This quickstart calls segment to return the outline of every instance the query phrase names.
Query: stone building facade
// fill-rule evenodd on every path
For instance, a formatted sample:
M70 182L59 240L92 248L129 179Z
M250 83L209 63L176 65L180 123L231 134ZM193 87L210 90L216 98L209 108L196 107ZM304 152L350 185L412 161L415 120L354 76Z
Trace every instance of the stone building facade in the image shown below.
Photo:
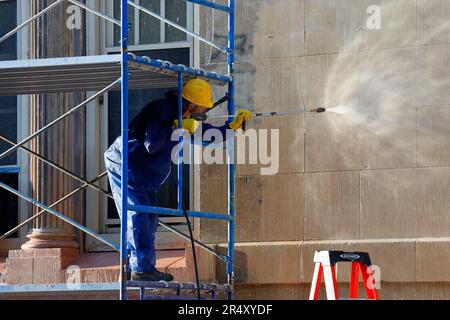
M237 61L236 65L237 103L256 112L291 111L323 105L336 113L295 115L254 120L251 127L280 130L280 170L275 176L260 176L259 166L239 165L237 171L237 254L236 278L239 297L303 299L308 297L313 268L314 250L368 251L381 273L381 299L445 299L449 297L450 274L445 266L450 258L450 106L450 1L446 0L237 0ZM201 207L206 210L226 210L226 168L218 166L201 168ZM226 19L203 9L201 16L201 33L220 41L226 34ZM199 238L211 243L224 243L226 228L218 223L201 221ZM201 47L201 66L211 70L224 70L224 60L212 49ZM349 268L340 266L337 278L349 282ZM222 269L219 264L204 277L220 277Z
M304 299L308 297L313 268L313 255L316 250L368 251L381 277L380 299L446 299L450 297L450 271L445 268L450 258L450 0L236 0L236 97L238 105L256 112L294 112L324 105L330 112L322 114L293 114L277 117L252 119L248 128L279 130L279 169L276 175L260 175L263 165L238 164L236 182L236 289L238 298ZM96 46L84 47L85 38L101 37L103 29L97 20L83 16L84 32L54 32L51 25L42 26L40 32L48 33L49 51L38 50L37 44L30 52L35 57L103 53ZM194 206L205 211L227 212L226 165L202 165L195 170L200 185L191 190ZM64 141L51 156L85 175L92 160L101 168L99 157L104 146L99 141L95 152L74 161L66 156L86 149L88 126L85 116L81 114L69 124ZM30 238L46 247L86 248L83 238L76 238L72 230L49 219L36 224ZM226 15L206 9L193 8L192 26L204 36L226 45ZM32 98L30 129L47 119L51 112L60 112L51 103L70 101L71 106L82 98L83 94L62 94ZM199 239L221 250L225 250L226 228L225 223L195 220L195 231ZM226 72L225 56L197 42L193 47L192 65L215 71ZM202 280L225 282L224 265L199 250ZM56 175L42 169L32 161L30 169L31 190L48 187L50 182L73 187ZM85 205L79 210L75 210L84 200L80 199L66 205L67 212L78 212L77 219L100 229L101 222L92 223L92 211ZM349 269L343 265L337 270L340 282L349 282ZM50 201L59 196L52 187L44 200ZM66 12L62 8L52 14L55 22ZM53 241L65 241L65 245L47 245L53 233ZM39 139L33 147L37 150L46 147ZM216 89L216 99L223 95L223 89ZM38 7L48 1L32 1ZM37 174L46 176L45 181L37 179ZM93 35L86 26L97 28ZM47 110L40 107L43 103L51 105ZM81 137L72 133L82 131ZM58 41L59 36L68 41Z

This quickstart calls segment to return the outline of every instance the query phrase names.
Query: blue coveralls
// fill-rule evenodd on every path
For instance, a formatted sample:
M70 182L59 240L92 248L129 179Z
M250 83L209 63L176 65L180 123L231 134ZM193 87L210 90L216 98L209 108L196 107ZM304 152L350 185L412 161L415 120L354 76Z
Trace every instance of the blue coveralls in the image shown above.
M172 149L177 145L179 141L171 141L174 120L178 119L178 102L176 96L168 93L166 99L157 100L144 107L138 116L131 122L128 143L129 150L128 155L129 162L128 175L128 204L133 205L156 206L156 192L169 176L171 169L171 157ZM128 245L131 254L129 263L132 271L142 273L150 273L155 271L156 257L154 241L158 223L158 215L132 211L128 211L127 237ZM119 215L121 214L121 182L122 140L120 135L106 152L104 156L110 184L112 192ZM210 128L219 129L224 135L228 126L216 127L204 123L202 127L204 131Z

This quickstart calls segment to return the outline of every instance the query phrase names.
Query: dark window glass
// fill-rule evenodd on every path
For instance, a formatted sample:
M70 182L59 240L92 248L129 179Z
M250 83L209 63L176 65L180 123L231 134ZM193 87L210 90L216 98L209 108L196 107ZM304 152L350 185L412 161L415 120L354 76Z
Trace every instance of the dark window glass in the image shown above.
M0 121L2 124L0 127L0 135L8 138L11 140L16 141L17 135L17 97L0 97ZM6 1L0 1L0 36L4 35L16 27L17 23L17 5L16 0L10 0ZM17 59L17 39L15 34L0 45L0 61ZM17 161L16 156L16 152L14 152L5 158L0 160L0 166L11 165L16 165ZM5 151L12 146L0 140L0 153Z
M17 25L17 4L16 0L9 0L5 1L0 1L0 36L4 35L15 28ZM0 45L0 60L17 60L17 35L15 34L8 39Z
M18 198L14 195L6 190L0 187L0 212L2 216L0 220L0 233L1 235L5 233L10 230L18 224ZM4 183L17 190L18 188L18 174L0 174L0 181ZM18 237L17 236L17 232L9 237L14 238Z
M166 3L166 18L171 21L183 27L187 28L187 2L180 0L166 0L165 5ZM186 41L186 33L182 31L167 24L165 24L166 42Z
M140 111L145 105L152 101L165 97L165 93L176 88L169 88L165 89L129 90L129 120L131 121ZM120 124L121 116L120 112L121 106L121 96L119 91L110 91L108 97L108 142L110 146L120 134ZM171 175L160 189L158 193L158 206L169 208L177 208L177 173L176 166L173 166ZM176 64L190 65L189 50L188 48L185 49L171 49L134 52L136 54L170 61ZM184 179L183 198L186 199L185 206L189 208L189 165L184 165ZM118 217L114 202L110 199L108 205L108 218L113 219Z
M16 142L17 136L17 97L0 97L0 135L8 138ZM18 201L17 197L4 189L0 188L0 212L1 216L0 223L0 234L4 234L18 224ZM4 35L16 27L17 23L17 0L8 0L6 1L0 1L0 36ZM0 61L11 60L17 60L17 37L15 34L0 45ZM15 189L18 189L18 174L12 174L0 173L0 181L10 186ZM0 161L0 166L13 165L17 165L16 152L15 152ZM0 140L0 154L12 146ZM17 232L9 237L17 237Z
M129 5L128 6L128 21L132 26L131 30L130 28L129 30L128 41L128 45L133 45L135 44L134 40L135 36L135 27L134 23L135 19L135 9ZM120 27L116 25L114 25L114 41L113 46L120 46L120 42L121 36ZM120 11L121 1L119 0L114 0L114 18L120 21Z
M160 20L151 16L146 13L141 11L140 14L139 24L140 28L139 33L139 38L140 44L152 44L161 42L161 25ZM140 5L146 8L155 13L160 14L160 7L161 3L160 0L141 0Z
M0 97L0 135L9 139L15 142L17 139L17 97ZM17 165L17 152L14 152L6 157L0 160L0 166L13 165ZM0 141L0 153L2 153L11 147L12 145L1 140Z

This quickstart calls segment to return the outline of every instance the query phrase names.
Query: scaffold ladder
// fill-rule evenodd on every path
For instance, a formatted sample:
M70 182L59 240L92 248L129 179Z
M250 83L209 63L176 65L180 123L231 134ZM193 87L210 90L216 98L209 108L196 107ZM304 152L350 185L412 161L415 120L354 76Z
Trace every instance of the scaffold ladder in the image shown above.
M186 211L182 206L183 201L182 194L183 181L182 176L182 103L182 87L185 80L197 77L203 78L214 85L228 86L228 112L231 121L235 113L234 96L234 47L235 0L228 0L228 6L205 0L184 0L184 1L222 11L228 15L228 43L226 47L217 44L161 16L130 0L121 0L120 21L99 12L76 0L57 0L0 38L0 45L6 40L25 27L57 6L67 1L111 23L121 27L120 77L111 80L107 86L98 91L98 84L84 83L83 79L79 79L78 86L73 88L60 87L66 91L73 90L95 91L97 92L78 105L24 139L16 143L3 137L0 138L12 146L0 155L0 160L17 150L22 150L60 171L83 183L81 187L66 195L52 205L47 205L1 182L0 187L41 209L37 214L24 221L1 237L6 237L37 218L44 213L49 213L120 252L120 296L122 300L127 298L127 288L141 288L141 299L149 298L145 290L175 290L174 297L183 298L182 291L199 290L208 293L214 298L220 293L225 293L228 299L233 299L235 221L235 170L234 161L228 161L228 213L224 214L196 211ZM122 206L120 238L120 245L100 235L54 209L56 205L89 187L111 197L109 193L94 184L106 176L106 172L89 181L44 158L26 147L28 143L65 119L108 91L119 87L121 91L121 130L123 153L121 176L122 198ZM146 206L129 206L127 202L128 196L128 95L131 68L147 70L176 79L178 88L178 120L179 125L178 180L177 192L179 205L174 209ZM220 254L207 245L197 240L193 240L200 248L214 255L226 264L227 284L221 286L213 284L202 284L198 285L175 283L171 284L161 283L139 283L128 280L126 276L128 251L126 239L128 210L137 210L141 212L151 214L194 217L227 221L228 228L228 250L226 255ZM129 24L128 19L128 5L178 29L227 55L228 74L223 75L156 59L134 55L128 51ZM41 68L56 66L63 68L68 63L65 59L54 62L45 59L39 62ZM21 90L20 94L36 94L50 92L43 86L35 90L28 88L26 93ZM234 139L226 145L229 160L234 158ZM20 64L18 68L38 68L33 59ZM164 224L159 224L186 240L189 236ZM79 58L70 67L72 71L83 59ZM0 69L9 67L8 63L0 64ZM113 61L115 57L107 56L107 60ZM95 60L93 56L87 58Z

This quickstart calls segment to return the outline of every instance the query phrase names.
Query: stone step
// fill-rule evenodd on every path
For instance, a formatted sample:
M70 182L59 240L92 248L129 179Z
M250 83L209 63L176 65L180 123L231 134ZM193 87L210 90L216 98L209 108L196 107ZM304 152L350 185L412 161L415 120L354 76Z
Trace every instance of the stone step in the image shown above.
M9 251L9 256L6 260L6 270L5 283L14 285L35 284L72 283L104 283L117 282L119 278L119 253L113 252L84 253L80 255L75 251L71 250L69 251L62 249L41 249L28 251L16 250ZM156 267L161 271L171 273L174 277L176 281L185 282L191 281L186 265L186 261L185 250L161 250L157 252L157 260Z

